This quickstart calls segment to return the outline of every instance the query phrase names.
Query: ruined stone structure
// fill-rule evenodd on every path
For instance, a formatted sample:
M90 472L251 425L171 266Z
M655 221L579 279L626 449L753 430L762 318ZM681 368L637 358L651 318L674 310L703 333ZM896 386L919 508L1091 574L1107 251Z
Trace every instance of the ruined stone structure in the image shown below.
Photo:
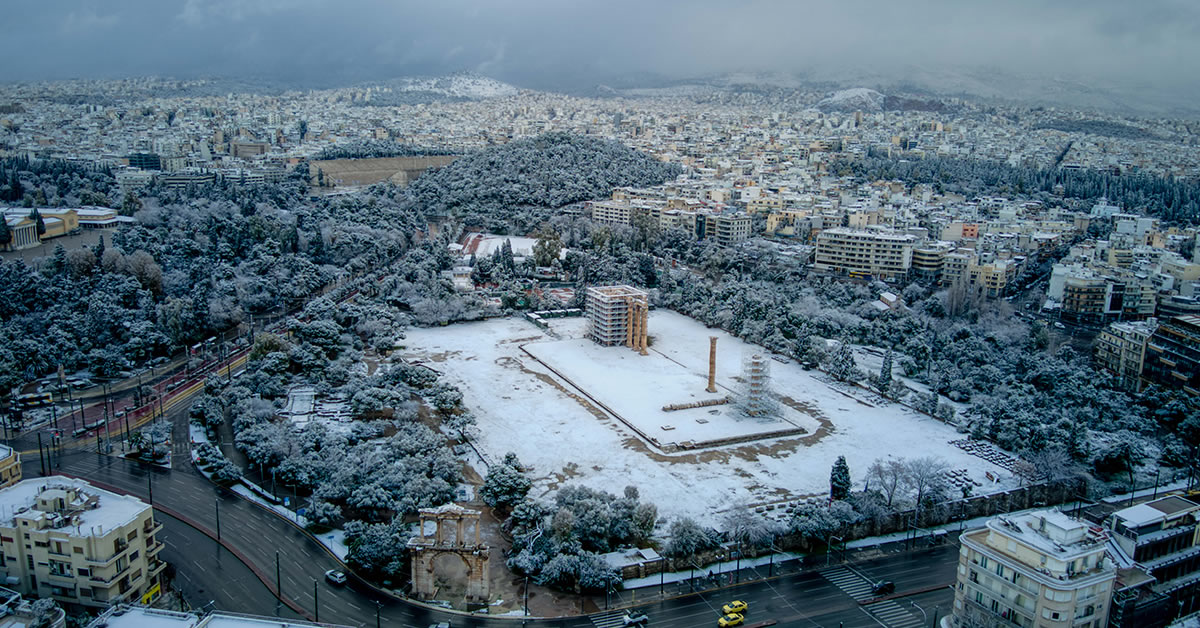
M434 560L444 555L455 555L465 564L466 578L466 598L467 602L486 603L490 594L487 576L489 555L488 548L480 542L480 512L451 503L435 508L419 509L420 535L410 539L408 544L411 554L411 568L413 596L419 599L429 599L436 595L435 572ZM436 523L435 533L431 536L424 535L427 520Z
M591 287L587 289L586 313L589 321L588 336L598 344L609 346L622 344L633 349L642 355L647 355L648 337L648 294L644 291L625 285Z

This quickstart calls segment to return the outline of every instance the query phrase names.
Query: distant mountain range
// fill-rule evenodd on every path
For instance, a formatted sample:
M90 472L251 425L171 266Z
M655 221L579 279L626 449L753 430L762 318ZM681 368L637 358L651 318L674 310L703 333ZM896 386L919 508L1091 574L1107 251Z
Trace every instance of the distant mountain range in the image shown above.
M1142 116L1200 117L1200 85L1178 84L1171 92L1148 85L1129 85L1071 77L1022 75L995 68L930 68L910 66L898 70L821 67L799 74L777 73L733 73L680 79L657 76L644 73L606 80L604 84L564 90L577 95L598 97L681 96L689 97L728 94L793 95L805 92L816 96L806 105L827 111L920 110L944 110L955 97L984 103L1060 107ZM803 97L789 99L804 102Z
M381 86L398 92L412 92L434 94L456 99L483 99L513 96L519 92L518 88L506 83L474 73L456 73L446 76L427 78L402 78L382 83Z

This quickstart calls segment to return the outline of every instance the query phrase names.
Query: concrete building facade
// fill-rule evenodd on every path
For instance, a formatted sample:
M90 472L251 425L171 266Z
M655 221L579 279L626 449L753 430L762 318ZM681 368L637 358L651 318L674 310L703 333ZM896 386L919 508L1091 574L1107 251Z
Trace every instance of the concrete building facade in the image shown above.
M156 537L163 527L154 520L152 508L140 500L94 487L85 481L58 476L24 480L0 491L0 511L7 515L0 523L0 568L10 587L22 594L54 599L61 604L101 607L124 601L151 601L161 592L159 576L167 564L157 558L164 545Z
M1107 534L1100 528L1071 518L1055 510L1041 510L991 519L984 528L971 530L962 535L954 604L950 625L956 628L1100 628L1106 625L1112 584L1116 576L1116 567L1106 556Z
M882 230L860 230L840 227L823 231L817 236L814 269L842 273L867 275L887 281L901 280L907 276L912 264L913 249L916 242L915 236Z

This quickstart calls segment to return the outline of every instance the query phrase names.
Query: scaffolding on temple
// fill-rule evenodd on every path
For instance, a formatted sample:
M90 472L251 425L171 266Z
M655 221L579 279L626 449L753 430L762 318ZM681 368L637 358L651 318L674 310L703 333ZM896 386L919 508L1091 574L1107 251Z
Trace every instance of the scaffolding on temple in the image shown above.
M744 388L740 406L744 414L751 417L765 417L775 414L776 407L770 388L770 362L766 356L756 353L745 356L743 364L743 372Z
M585 309L589 324L587 334L594 342L606 346L613 346L623 344L633 349L643 355L647 355L648 337L648 294L644 291L625 285L589 287L586 292L587 299Z

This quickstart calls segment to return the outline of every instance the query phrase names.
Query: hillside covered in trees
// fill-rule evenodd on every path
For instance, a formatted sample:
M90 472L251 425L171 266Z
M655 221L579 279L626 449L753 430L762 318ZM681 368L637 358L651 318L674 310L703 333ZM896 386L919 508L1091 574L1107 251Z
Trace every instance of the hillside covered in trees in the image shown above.
M425 214L457 218L468 226L480 226L497 233L520 233L532 231L552 214L548 210L576 202L607 197L613 188L624 186L649 186L663 183L682 172L678 166L663 163L618 142L564 133L548 133L532 138L519 140L460 158L448 166L420 177L406 191L411 207Z
M1092 170L1038 168L1014 166L992 161L941 157L914 159L892 158L874 154L860 160L838 159L830 163L830 173L862 177L868 180L888 180L897 179L909 184L929 184L939 191L947 191L973 195L1052 195L1058 185L1063 186L1062 194L1069 198L1091 201L1104 197L1120 207L1170 221L1188 224L1200 223L1200 182L1137 174L1118 175Z

